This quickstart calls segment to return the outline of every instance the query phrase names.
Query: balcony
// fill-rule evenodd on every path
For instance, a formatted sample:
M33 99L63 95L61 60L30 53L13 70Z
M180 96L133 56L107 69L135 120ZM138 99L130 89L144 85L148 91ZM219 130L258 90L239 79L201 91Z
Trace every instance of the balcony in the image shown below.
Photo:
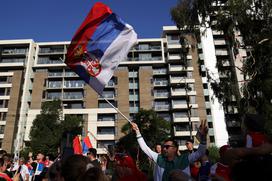
M168 105L154 105L153 108L155 111L169 111L169 107L171 106Z
M170 83L173 84L188 83L195 83L195 80L191 78L185 77L178 77L170 76Z
M43 64L41 65L48 64L64 64L64 62L62 60L58 59L43 58L38 58L37 64L39 65Z
M176 136L190 136L190 131L188 130L184 131L175 131L174 134ZM192 135L196 135L197 131L192 131Z
M28 51L28 49L26 48L12 48L8 49L3 49L2 54L3 55L25 55Z
M171 96L174 96L172 97L177 96L183 96L190 95L188 96L192 95L196 95L196 91L188 91L186 95L186 90L182 88L174 88L176 89L171 88Z
M61 72L48 72L48 77L62 77L63 73Z
M67 77L78 77L78 75L74 72L65 72L64 76Z
M168 81L166 80L156 80L155 78L155 81L153 83L154 86L159 86L157 87L166 86L168 85Z
M153 69L153 75L166 75L167 73L167 69L166 68L162 68L160 69Z
M198 55L200 60L204 60L204 56L203 53L201 53Z
M226 45L226 41L223 39L215 39L214 41L214 45Z
M172 109L188 109L188 108L187 104L185 100L181 101L172 101ZM191 104L191 103L188 105L193 107L191 108L198 108L198 104Z
M63 98L63 99L70 100L82 100L83 98L83 94L81 93L76 94L74 93L64 93Z
M228 55L228 51L226 50L215 50L216 57L217 56L227 56Z
M178 54L174 54L172 55L168 55L168 60L180 60L181 58L182 57Z
M102 93L102 95L99 95L98 98L101 99L105 99L103 98L110 99L114 99L115 97L114 92L113 94L107 93Z
M181 65L173 65L169 64L169 72L173 72L171 73L175 72L188 71L193 71L193 67L187 67L187 69L185 69L185 67Z
M64 84L64 88L83 88L84 86L84 81L76 80L78 81L65 81Z
M186 114L186 117L173 117L173 121L176 123L185 122L189 122L189 120ZM198 117L191 117L191 121L194 122L199 122L200 120L200 118Z
M158 99L163 98L168 98L169 97L169 93L167 92L156 92L155 90L154 94L154 98Z
M47 88L50 89L57 89L62 88L63 85L62 82L48 82Z
M46 47L40 47L39 54L43 55L44 54L65 54L67 53L63 50L65 49L61 47L57 48L49 47L48 48Z

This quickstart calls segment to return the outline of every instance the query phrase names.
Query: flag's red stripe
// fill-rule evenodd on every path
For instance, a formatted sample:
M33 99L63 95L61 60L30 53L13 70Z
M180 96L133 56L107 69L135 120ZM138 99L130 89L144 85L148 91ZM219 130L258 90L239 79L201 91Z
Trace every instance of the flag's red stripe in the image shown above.
M96 30L96 29L103 20L112 13L111 9L109 7L102 3L99 2L95 4L79 28L74 36L70 45L68 49L67 55L69 60L69 57L73 56L73 52L75 47L77 47L78 44L80 44L85 48L90 38Z

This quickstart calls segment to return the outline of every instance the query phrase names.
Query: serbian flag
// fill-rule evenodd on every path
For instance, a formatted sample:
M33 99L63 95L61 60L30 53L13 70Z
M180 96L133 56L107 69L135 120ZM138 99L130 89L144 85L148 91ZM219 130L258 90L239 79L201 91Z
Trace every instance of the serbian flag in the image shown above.
M105 86L111 78L115 70L121 61L125 60L128 53L131 48L137 41L137 35L131 26L127 24L116 15L112 11L109 7L102 3L99 2L94 5L74 36L68 48L67 57L66 55L65 63L74 71L100 95L101 95Z
M82 144L83 155L84 154L86 154L87 153L89 148L92 148L92 146L89 136L88 135L83 139Z
M82 154L82 148L80 138L81 137L77 136L73 139L73 144L74 154Z

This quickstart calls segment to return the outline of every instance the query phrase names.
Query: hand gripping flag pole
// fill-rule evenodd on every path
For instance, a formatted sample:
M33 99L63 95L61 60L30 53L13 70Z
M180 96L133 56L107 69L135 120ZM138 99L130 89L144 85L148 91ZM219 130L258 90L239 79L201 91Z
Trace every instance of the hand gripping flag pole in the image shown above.
M112 11L109 7L102 3L99 2L94 4L94 5L74 36L68 48L65 63L74 71L100 95L102 95L104 87L110 80L121 61L125 60L128 53L132 46L137 43L137 35L131 26L127 24L116 15ZM132 122L105 98L101 96L109 104L130 123Z

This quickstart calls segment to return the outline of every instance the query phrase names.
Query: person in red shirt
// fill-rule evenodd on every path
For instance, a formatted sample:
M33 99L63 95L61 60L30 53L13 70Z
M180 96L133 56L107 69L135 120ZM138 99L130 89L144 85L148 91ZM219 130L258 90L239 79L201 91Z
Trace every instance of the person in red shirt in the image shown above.
M229 166L225 161L223 158L224 158L224 154L225 154L227 150L231 148L229 145L225 145L221 147L220 146L219 152L220 158L219 162L215 163L211 168L210 172L213 177L225 179L223 180L227 181L231 181L231 170Z
M268 139L266 135L264 133L264 121L262 116L261 115L253 114L246 114L244 120L244 124L246 128L246 147L249 148L256 147L260 146L268 141Z
M0 158L0 178L5 179L7 181L12 181L12 179L5 173L4 172L6 171L7 167L6 163L5 163L3 158Z

